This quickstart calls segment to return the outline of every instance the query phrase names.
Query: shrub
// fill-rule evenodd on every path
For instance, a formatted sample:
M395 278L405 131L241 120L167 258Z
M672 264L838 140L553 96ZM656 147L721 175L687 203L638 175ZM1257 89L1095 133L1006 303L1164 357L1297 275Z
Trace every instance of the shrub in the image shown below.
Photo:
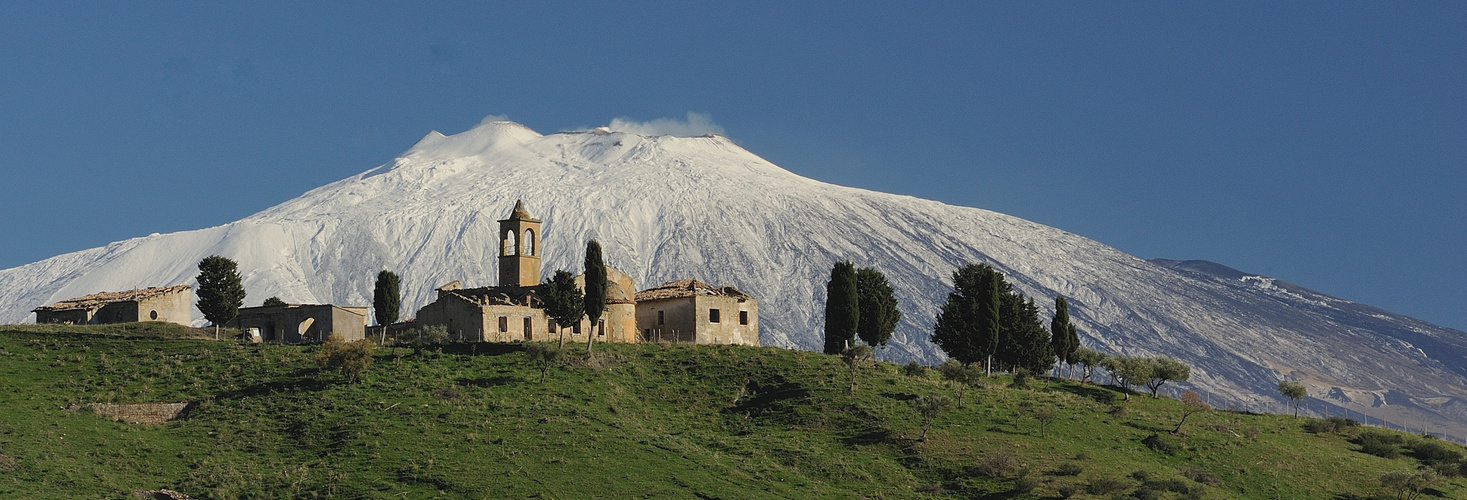
M1030 377L1029 373L1025 370L1020 369L1014 372L1011 387L1017 389L1024 389L1028 388Z
M1169 455L1176 453L1178 447L1163 438L1158 434L1154 433L1142 440L1142 444L1153 450Z
M902 372L905 376L924 378L927 376L928 368L916 361L911 361L902 367Z
M1067 462L1057 467L1053 474L1059 476L1077 476L1083 472L1083 467L1079 464L1071 462Z
M989 453L978 466L978 472L985 476L998 478L1004 477L1010 472L1017 468L1018 464L1012 453L1005 451L1000 451Z
M1434 440L1417 440L1406 445L1411 452L1412 456L1423 463L1431 465L1455 463L1462 459L1462 455L1459 451L1452 449L1450 445Z
M1372 455L1389 459L1397 458L1400 454L1400 445L1404 443L1404 438L1397 434L1372 431L1368 431L1360 434L1356 439L1356 443L1362 446L1360 451Z
M338 334L332 334L321 347L321 351L316 355L316 360L323 370L337 369L346 377L348 384L357 381L359 376L370 366L373 357L374 344L367 340L347 341Z
M1129 483L1122 479L1107 477L1097 477L1091 479L1087 484L1085 488L1086 493L1092 495L1105 495L1121 491L1129 487Z

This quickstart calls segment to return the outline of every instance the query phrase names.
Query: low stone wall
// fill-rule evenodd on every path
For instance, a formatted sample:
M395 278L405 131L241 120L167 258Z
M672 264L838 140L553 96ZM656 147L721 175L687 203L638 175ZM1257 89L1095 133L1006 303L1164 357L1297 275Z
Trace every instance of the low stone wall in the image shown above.
M190 403L152 403L130 404L112 404L94 403L89 406L98 414L109 416L115 420L135 424L146 424L155 425L167 422L176 418L187 409Z

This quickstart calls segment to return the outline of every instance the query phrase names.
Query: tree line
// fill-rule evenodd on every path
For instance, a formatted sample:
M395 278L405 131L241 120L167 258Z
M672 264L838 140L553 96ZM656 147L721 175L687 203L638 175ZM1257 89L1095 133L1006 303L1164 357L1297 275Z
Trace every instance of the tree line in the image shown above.
M1192 368L1172 358L1111 356L1081 345L1077 328L1070 318L1068 301L1063 295L1055 298L1055 312L1046 329L1035 301L1015 289L998 270L987 264L966 264L953 273L953 288L940 308L930 339L950 357L942 371L953 381L992 375L994 371L1038 375L1054 370L1056 374L1089 382L1100 369L1110 375L1111 383L1125 388L1144 387L1156 398L1164 384L1189 380ZM886 276L872 268L857 269L848 260L834 263L827 287L824 351L828 354L842 354L852 365L852 384L854 388L856 357L850 354L857 338L873 347L884 345L893 333L901 314Z

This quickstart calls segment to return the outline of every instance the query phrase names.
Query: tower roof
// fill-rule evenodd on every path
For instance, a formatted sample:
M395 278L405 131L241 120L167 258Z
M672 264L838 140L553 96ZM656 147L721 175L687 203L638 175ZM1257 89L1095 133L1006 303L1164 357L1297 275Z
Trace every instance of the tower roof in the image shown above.
M521 220L533 222L541 222L541 221L530 216L524 205L522 200L517 200L508 218L503 221L514 220Z

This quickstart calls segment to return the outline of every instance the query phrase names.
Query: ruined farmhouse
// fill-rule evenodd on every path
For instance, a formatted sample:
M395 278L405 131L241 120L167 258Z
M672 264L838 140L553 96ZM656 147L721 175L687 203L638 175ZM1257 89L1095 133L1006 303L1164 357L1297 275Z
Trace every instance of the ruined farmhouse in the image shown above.
M644 338L659 341L689 342L703 344L724 344L759 345L757 301L747 294L731 286L717 287L692 279L683 279L636 293L637 324L641 327Z
M286 304L252 307L241 307L233 324L252 338L255 334L259 334L259 340L290 343L323 342L335 333L346 340L360 340L364 338L368 308L362 307L325 304Z
M490 287L465 288L458 280L438 287L435 301L419 309L415 322L423 326L443 325L451 339L466 341L539 341L559 339L563 332L568 340L583 341L593 334L597 341L629 343L655 341L758 345L757 300L730 287L718 288L692 280L674 282L637 294L634 279L616 268L607 267L607 306L595 326L584 317L574 325L559 325L546 313L542 298L540 241L542 221L531 217L521 201L517 201L508 218L499 221L499 285ZM577 286L584 290L585 276L576 276ZM701 286L690 291L681 291L690 282ZM640 300L644 292L649 300L644 305Z
M34 309L37 324L55 323L68 324L107 324L146 321L162 321L188 326L192 320L193 294L190 285L165 286L114 292L102 292L65 300Z

